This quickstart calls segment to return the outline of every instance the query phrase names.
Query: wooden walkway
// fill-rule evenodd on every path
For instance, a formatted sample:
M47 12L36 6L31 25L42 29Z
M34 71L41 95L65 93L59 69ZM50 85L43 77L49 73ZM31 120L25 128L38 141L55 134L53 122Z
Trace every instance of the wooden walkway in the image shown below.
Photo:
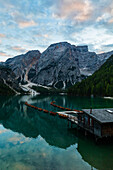
M72 113L77 115L73 116L73 115L68 114L70 113L70 111L65 111L67 112L57 112L58 115L62 117L64 116L70 121L73 123L79 124L78 123L77 112L73 111L71 111L71 113L72 114Z
M55 107L57 107L65 111L60 111L54 112L50 111L40 108L37 107L27 103L26 101L25 104L26 105L34 109L37 109L38 111L42 111L46 113L54 116L58 115L61 118L68 120L68 126L70 121L71 123L71 127L72 129L72 124L78 125L76 126L80 128L78 129L83 129L86 135L88 131L89 132L94 135L96 139L99 138L105 137L109 137L113 136L113 108L107 109L93 109L95 110L87 109L82 110L84 111L76 110L74 108L74 110L67 108L65 108L61 106L55 105L54 102L51 102L51 105Z
M25 105L34 109L39 110L37 111L42 111L46 113L50 113L52 115L57 115L62 118L66 119L72 122L73 123L78 124L78 117L77 119L78 113L81 113L77 111L79 110L75 111L70 111L56 112L49 111L35 106L27 103L26 101L25 104ZM70 114L74 114L74 116L72 115Z

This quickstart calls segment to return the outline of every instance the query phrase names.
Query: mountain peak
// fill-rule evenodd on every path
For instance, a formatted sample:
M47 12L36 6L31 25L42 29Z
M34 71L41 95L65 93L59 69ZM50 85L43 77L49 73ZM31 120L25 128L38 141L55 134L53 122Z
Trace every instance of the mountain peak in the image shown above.
M31 56L35 55L36 57L36 54L41 54L39 50L30 50L32 51L28 51L25 55L31 55Z
M77 51L82 52L88 52L88 46L86 45L82 45L84 46L76 46Z
M54 43L49 46L50 47L60 46L58 47L62 46L71 46L71 44L67 42L57 42L59 43Z

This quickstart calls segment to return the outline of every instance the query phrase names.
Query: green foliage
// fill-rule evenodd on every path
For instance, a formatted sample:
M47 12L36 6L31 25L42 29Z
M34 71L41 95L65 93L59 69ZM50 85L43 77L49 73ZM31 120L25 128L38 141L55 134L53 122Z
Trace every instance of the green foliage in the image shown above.
M0 82L0 95L13 95L14 93L11 89L2 82Z
M79 83L78 83L72 87L68 89L68 93L70 94L84 96L92 96L90 95L99 96L113 96L113 54L101 67L98 71L97 71L91 76Z
M7 71L8 73L12 70L9 68L9 66L0 65L0 70L5 71Z

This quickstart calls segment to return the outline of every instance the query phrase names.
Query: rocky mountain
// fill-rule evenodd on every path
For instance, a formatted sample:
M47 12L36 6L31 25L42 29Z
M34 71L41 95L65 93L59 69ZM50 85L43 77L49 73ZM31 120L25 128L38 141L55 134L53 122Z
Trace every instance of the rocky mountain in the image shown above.
M47 50L43 52L39 60L37 65L36 76L33 77L32 80L35 83L40 84L46 86L52 86L56 88L64 88L68 86L72 85L81 80L81 76L80 74L78 58L77 53L76 47L66 42L62 42L64 43L59 43L50 45L47 49Z
M99 96L113 96L113 55L98 69L100 70L98 70L91 76L81 82L76 84L72 87L70 88L68 92L74 95L83 96L92 96L90 95Z
M78 55L79 64L80 72L83 76L84 75L88 76L91 75L102 66L111 55L113 55L113 51L108 52L99 54L97 54L94 52L89 52L88 50L88 46L77 46L76 49L77 47Z
M16 77L13 71L9 68L5 66L0 66L0 94L20 94L18 93L23 92L21 88L19 87L19 83L16 79Z
M109 57L111 57L112 54L113 56L113 51L108 52L99 54L98 55L98 60L100 64L101 65L105 63Z
M78 46L72 45L66 42L61 42L59 43L53 44L51 45L41 54L38 50L30 51L25 54L20 55L13 58L8 59L5 63L6 66L10 67L15 74L17 79L22 83L23 82L31 82L45 86L51 86L57 88L63 88L68 87L75 84L77 82L81 81L83 78L93 74L96 70L98 70L101 66L113 53L113 51L106 53L101 54L97 54L94 52L89 52L88 47L89 46Z
M88 76L95 72L99 67L98 56L95 52L89 52L88 50L88 46L78 46L76 47L77 51L77 55L79 63L80 74L81 73L83 75Z
M72 45L66 42L62 42L62 43L53 44L49 46L47 50L43 52L41 56L37 65L37 72L35 76L30 80L36 83L48 86L51 85L58 88L60 87L64 88L74 84L82 80L82 76L80 75L84 75L86 76L90 75L96 71L99 67L98 55L96 53L88 51L88 46L78 46Z
M4 62L0 62L0 66L5 64L4 63Z
M24 79L24 81L28 81L28 73L32 66L34 65L35 68L35 65L40 57L41 53L37 50L33 50L35 51L30 51L25 54L20 55L13 58L8 58L10 59L6 60L5 65L12 69L12 70L15 74L16 75L16 79L18 79L21 83Z

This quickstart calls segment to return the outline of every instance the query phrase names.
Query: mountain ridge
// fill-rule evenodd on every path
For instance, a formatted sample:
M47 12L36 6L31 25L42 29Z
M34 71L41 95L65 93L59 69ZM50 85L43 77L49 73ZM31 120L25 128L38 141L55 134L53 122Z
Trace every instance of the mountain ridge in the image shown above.
M69 44L71 43L65 42L59 42L57 43L52 44L42 53L41 54L39 50L35 50L29 51L25 54L19 55L9 59L4 63L1 63L1 65L5 65L12 69L16 76L16 78L20 83L24 84L28 82L32 82L41 85L47 86L51 86L55 88L60 88L64 89L75 84L83 79L88 76L93 74L96 70L98 70L101 66L110 56L113 52L113 51L106 53L101 54L97 54L94 52L90 52L87 45L79 46Z

